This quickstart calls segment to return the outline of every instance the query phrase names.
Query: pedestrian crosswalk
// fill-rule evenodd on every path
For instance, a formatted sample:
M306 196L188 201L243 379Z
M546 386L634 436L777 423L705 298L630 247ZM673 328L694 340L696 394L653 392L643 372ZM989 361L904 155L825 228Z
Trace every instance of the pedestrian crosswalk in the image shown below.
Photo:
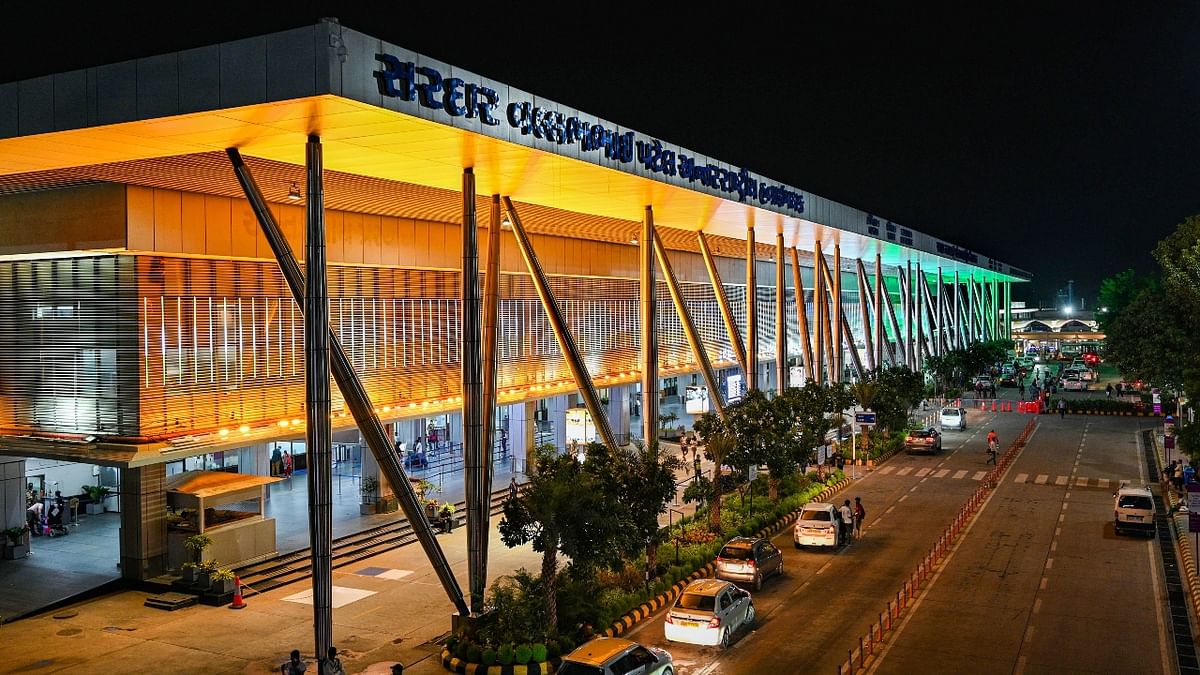
M1077 476L1073 479L1068 475L1016 473L1012 480L1013 483L1043 485L1086 487L1092 487L1106 489L1120 484L1121 480L1114 479ZM984 470L975 471L928 468L885 466L874 472L883 475L893 474L897 476L906 476L910 474L914 477L956 480L966 480L981 481L988 473Z

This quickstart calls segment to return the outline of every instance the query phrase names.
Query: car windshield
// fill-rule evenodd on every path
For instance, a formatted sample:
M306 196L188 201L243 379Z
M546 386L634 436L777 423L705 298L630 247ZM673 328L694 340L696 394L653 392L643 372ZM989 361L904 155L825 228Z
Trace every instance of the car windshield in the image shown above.
M726 545L721 551L718 557L722 558L744 560L751 558L751 548L744 546L730 546Z
M934 434L932 430L917 430L909 432L909 437L920 438L926 438L933 437Z
M830 513L825 510L804 510L801 515L801 520L812 521L823 521L827 522L831 520Z
M680 598L677 604L678 607L690 610L713 611L715 604L715 596L711 595L703 595L695 593L684 593Z
M1152 509L1152 500L1148 497L1137 495L1123 495L1119 498L1118 505L1119 508L1124 508L1148 510Z
M947 408L942 411L942 416L953 417L959 416L959 410L951 408Z
M604 670L600 667L568 661L564 661L557 670L558 675L604 675Z

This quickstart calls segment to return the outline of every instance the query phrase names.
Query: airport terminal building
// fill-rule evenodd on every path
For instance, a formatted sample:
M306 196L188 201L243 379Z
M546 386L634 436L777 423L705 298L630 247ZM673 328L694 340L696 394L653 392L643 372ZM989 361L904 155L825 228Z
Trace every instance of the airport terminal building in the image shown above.
M293 470L305 469L304 319L263 223L272 222L302 260L314 183L327 237L329 325L409 473L418 478L434 464L461 474L472 442L482 442L496 476L519 475L534 445L606 438L623 445L657 423L657 401L694 413L736 400L748 387L769 390L815 381L847 381L884 364L920 365L931 354L1010 333L1010 284L1030 279L1023 270L865 211L830 200L324 20L316 26L0 85L0 445L4 528L25 523L29 483L47 493L55 470L64 496L83 483L111 487L105 506L117 524L119 574L135 581L157 576L170 566L173 480L198 470L264 478L258 520L266 519L285 449ZM331 418L338 461L354 482L387 474L364 445L345 396L334 386ZM481 402L485 430L473 441L468 411ZM494 377L494 392L475 393L477 366ZM243 551L249 560L280 548L274 540ZM319 141L324 169L313 174L310 150ZM418 442L428 457L408 461Z

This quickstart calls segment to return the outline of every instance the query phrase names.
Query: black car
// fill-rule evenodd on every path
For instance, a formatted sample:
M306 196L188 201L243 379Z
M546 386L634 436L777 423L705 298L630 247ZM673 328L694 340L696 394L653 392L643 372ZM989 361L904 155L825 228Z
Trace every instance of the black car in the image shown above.
M935 454L940 452L942 448L942 441L940 432L934 428L930 427L928 428L918 429L909 431L905 439L905 451L910 454L919 453L924 453Z

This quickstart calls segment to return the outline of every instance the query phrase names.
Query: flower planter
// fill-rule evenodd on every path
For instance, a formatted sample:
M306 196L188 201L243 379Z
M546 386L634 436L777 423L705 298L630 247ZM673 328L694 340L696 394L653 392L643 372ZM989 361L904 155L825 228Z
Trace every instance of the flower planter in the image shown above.
M198 571L193 567L189 568L184 568L181 572L181 580L189 584L195 584L198 579Z
M214 593L219 595L229 593L233 593L235 589L235 579L226 579L224 580L216 581L212 583L211 591Z
M374 503L360 503L360 515L373 515L377 513L377 505Z
M3 547L3 559L10 560L16 560L25 557L29 550L28 546L24 544L19 545L8 545Z
M212 572L206 571L200 571L197 576L196 585L201 588L210 588L213 583L211 578Z

